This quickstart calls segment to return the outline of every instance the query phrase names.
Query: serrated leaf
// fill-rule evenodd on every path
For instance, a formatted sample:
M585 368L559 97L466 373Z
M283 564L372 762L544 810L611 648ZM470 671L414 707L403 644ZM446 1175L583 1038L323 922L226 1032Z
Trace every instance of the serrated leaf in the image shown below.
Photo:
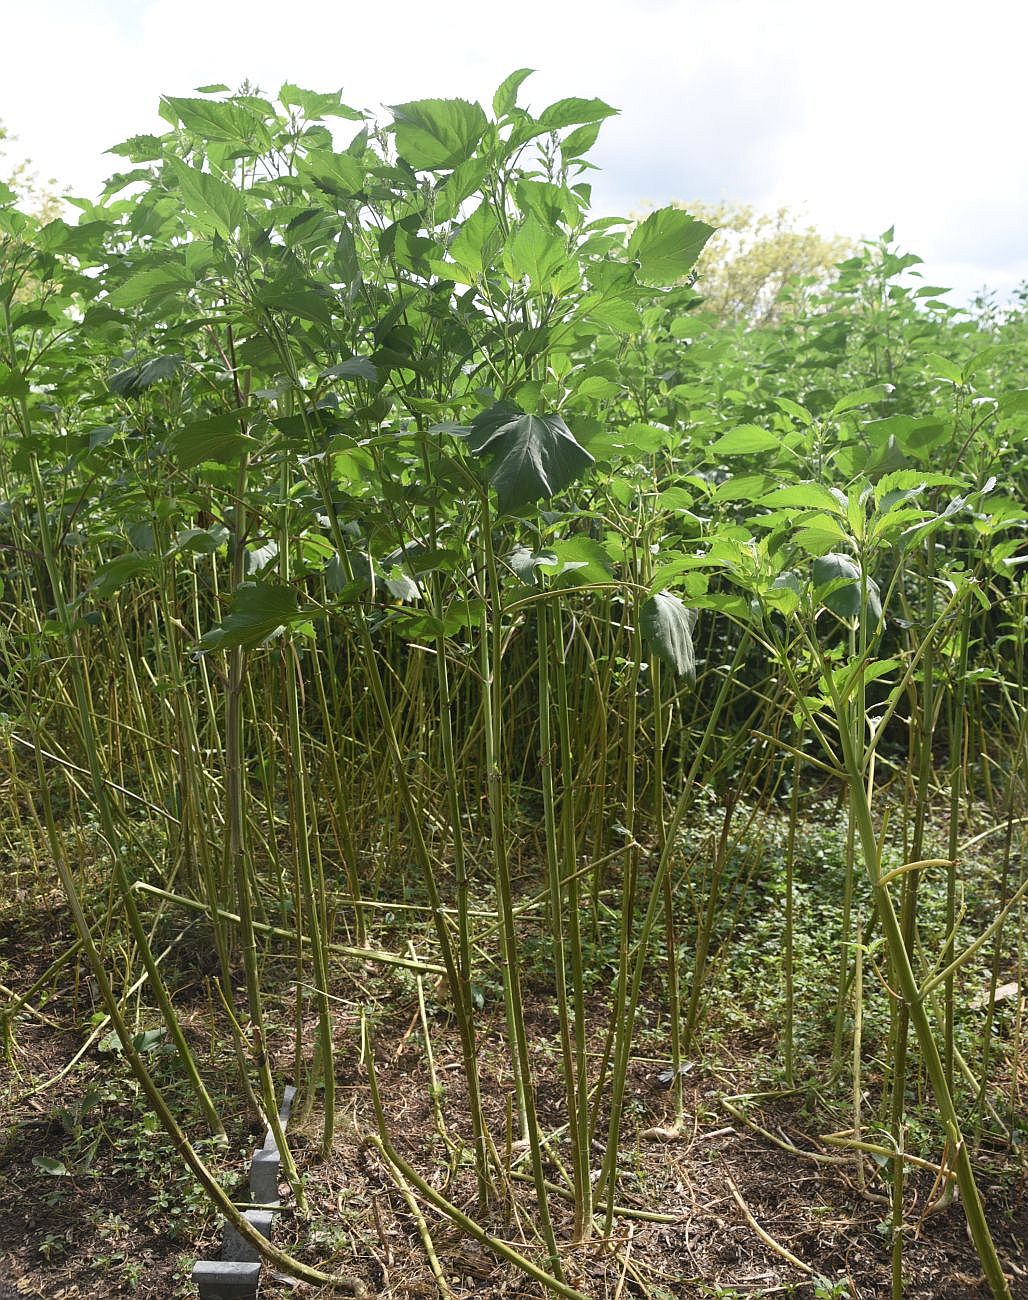
M667 591L661 591L649 597L643 604L640 613L640 627L644 638L652 653L676 673L694 684L696 678L695 657L692 634L696 621L695 611L688 609L677 596Z
M493 112L497 118L502 118L511 112L516 106L518 90L525 80L535 71L529 68L522 68L517 70L504 79L494 95L492 102Z
M748 424L738 427L724 434L712 443L709 450L713 453L720 456L752 454L777 449L782 443L779 435L773 434L756 425Z
M812 568L813 582L825 606L841 618L855 618L861 615L861 572L858 566L849 556L836 552L830 552L815 559ZM873 624L877 624L881 620L882 609L879 589L876 582L868 576L866 580L868 613Z
M619 111L598 98L588 99L573 97L567 97L552 104L543 111L538 120L538 125L547 131L555 131L571 126L577 126L601 121L611 116L617 115Z
M460 99L426 99L392 106L397 150L401 157L417 170L448 170L467 160L477 145L488 123L485 113L479 104Z
M506 514L541 499L548 499L562 491L583 474L594 461L592 456L576 440L559 415L530 415L509 403L500 402L471 422L470 443L474 455L491 457L490 482L497 492L499 509Z
M134 366L111 377L108 382L109 391L121 396L136 396L154 384L170 378L177 372L182 363L182 357L174 353L154 358Z
M567 250L565 241L559 233L545 226L535 216L528 216L518 227L509 241L504 253L504 265L512 279L516 280L526 277L537 292L545 291L551 279L567 262Z
M448 251L454 262L471 273L473 277L481 274L486 266L491 264L494 254L501 242L501 234L495 214L490 204L484 200L470 215L460 228L450 243ZM443 263L440 274L452 276L452 268Z
M86 589L87 593L102 598L106 598L139 575L151 571L153 567L153 558L138 554L131 554L117 557L104 565L99 569Z
M156 302L171 293L185 291L194 287L195 280L184 267L164 266L141 270L134 274L109 294L107 300L110 305L119 309L133 308L145 303Z
M269 582L251 582L240 584L233 597L230 612L219 625L206 633L200 640L204 650L225 650L237 647L253 647L268 639L280 629L310 617L310 611L299 611L296 592L289 586Z
M255 445L254 440L241 432L239 419L241 411L222 414L189 423L172 432L165 441L168 455L181 469L190 469L205 462L229 465L236 463L247 449Z
M367 357L352 357L321 372L321 378L363 379L370 382L376 382L378 377L376 366Z
M628 246L628 256L638 262L637 276L641 283L654 287L669 287L688 274L707 241L714 232L713 227L692 217L680 209L667 207L650 214L632 233Z
M813 509L838 514L844 513L845 506L830 489L819 483L813 482L806 482L789 485L778 489L761 498L760 504L777 509Z
M169 157L165 164L170 168L180 191L183 203L195 219L199 227L207 233L216 233L227 239L239 228L245 217L245 205L242 195L233 185L197 168L191 167L175 157Z

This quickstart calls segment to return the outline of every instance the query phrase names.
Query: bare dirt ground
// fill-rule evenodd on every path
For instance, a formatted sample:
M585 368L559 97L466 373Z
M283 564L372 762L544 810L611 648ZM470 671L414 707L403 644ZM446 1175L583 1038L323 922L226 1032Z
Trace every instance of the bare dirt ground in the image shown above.
M889 1295L889 1234L883 1184L871 1178L860 1191L854 1159L811 1139L841 1125L795 1096L740 1102L745 1120L727 1111L721 1098L766 1089L766 1061L745 1042L722 1041L711 1058L695 1059L685 1077L685 1126L674 1141L659 1132L672 1118L671 1095L645 1033L630 1075L613 1235L564 1250L566 1281L595 1299L792 1296L865 1300ZM188 1278L193 1259L218 1254L219 1227L143 1107L123 1062L100 1033L69 1071L93 1012L86 973L71 962L60 975L57 995L18 1016L10 1027L0 1093L0 1285L0 1294L61 1299L131 1295L156 1300L193 1294ZM383 1298L439 1295L414 1216L366 1135L375 1129L367 1079L361 1062L356 1010L360 991L372 974L354 980L352 1008L341 1003L338 1024L338 1132L332 1159L315 1159L320 1114L298 1115L290 1133L311 1199L311 1219L301 1224L285 1200L275 1239L318 1267L355 1276ZM445 1127L437 1125L415 996L408 991L382 1003L375 1030L377 1071L397 1150L434 1186L474 1214L474 1179L466 1164L449 1169L447 1140L467 1141L457 1037L442 1005L432 1007L432 1038ZM914 1170L908 1187L904 1260L906 1294L919 1300L966 1300L987 1294L958 1204L926 1216L935 1183L930 1172ZM198 963L190 957L176 973L198 1054L224 1081L230 1145L226 1153L203 1148L239 1194L259 1123L232 1106L231 1059L211 1028L216 1019ZM530 1297L542 1289L426 1206L423 1215L449 1292L456 1297ZM1028 1197L1012 1151L982 1149L978 1162L991 1225L1016 1298L1028 1297ZM21 988L42 972L67 940L66 921L55 902L50 907L10 907L0 923L0 977L9 986L16 971ZM552 994L543 986L528 991L541 1128L560 1131L564 1106L558 1073ZM513 1079L498 1005L484 1014L479 1074L493 1134L502 1153ZM531 1188L513 1180L511 1197L487 1219L490 1232L540 1261ZM262 1297L329 1295L266 1271ZM550 1198L559 1242L572 1240L571 1206L557 1196ZM276 1064L288 1075L292 1041L284 1014ZM176 1064L157 1050L153 1066L173 1090ZM509 1158L516 1173L529 1167L515 1146ZM603 1153L601 1120L595 1145L597 1168ZM551 1160L547 1178L561 1182L561 1169ZM568 1150L555 1138L553 1152L562 1161Z

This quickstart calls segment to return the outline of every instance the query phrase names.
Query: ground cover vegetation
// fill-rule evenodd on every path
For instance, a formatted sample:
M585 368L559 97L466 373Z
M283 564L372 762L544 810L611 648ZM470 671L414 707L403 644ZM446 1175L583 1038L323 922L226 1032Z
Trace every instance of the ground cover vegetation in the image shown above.
M76 221L33 216L0 191L0 363L3 716L4 1221L0 1233L10 1275L27 1294L189 1294L183 1273L225 1216L252 1237L238 1188L250 1147L286 1080L299 1086L296 1121L280 1139L287 1190L265 1293L622 1296L1025 1294L1024 1230L1025 578L1025 313L956 311L886 232L824 274L784 286L792 306L732 325L707 308L694 268L713 227L675 206L631 222L590 216L589 152L611 107L569 97L534 115L517 105L523 70L501 85L490 108L444 98L397 105L383 126L330 95L285 85L276 99L217 86L161 102L168 130L117 145L124 168Z

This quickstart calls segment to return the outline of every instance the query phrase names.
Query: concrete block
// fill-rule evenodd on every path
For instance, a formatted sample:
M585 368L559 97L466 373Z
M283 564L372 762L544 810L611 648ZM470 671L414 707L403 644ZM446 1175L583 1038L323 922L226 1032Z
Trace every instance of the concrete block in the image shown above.
M278 1184L280 1161L277 1149L258 1148L254 1153L251 1165L249 1185L251 1201L260 1204L277 1204L279 1200Z
M198 1289L200 1300L256 1300L261 1269L261 1263L223 1260L219 1261L200 1261L193 1266L192 1279Z
M223 1230L223 1240L222 1257L223 1261L240 1261L259 1264L260 1257L255 1247L237 1233L234 1227L226 1221ZM251 1225L263 1236L270 1240L273 1221L273 1212L269 1210L247 1210L244 1216Z

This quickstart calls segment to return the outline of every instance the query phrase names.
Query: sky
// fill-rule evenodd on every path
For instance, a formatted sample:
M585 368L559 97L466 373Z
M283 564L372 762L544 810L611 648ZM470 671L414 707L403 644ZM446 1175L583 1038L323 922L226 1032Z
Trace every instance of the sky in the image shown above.
M17 139L7 158L30 157L39 173L75 193L92 196L121 161L103 152L129 135L167 129L155 114L160 94L187 94L200 84L251 81L268 93L287 80L313 90L343 90L345 102L388 116L383 106L428 96L478 99L487 107L498 83L517 67L537 69L522 89L520 103L536 111L564 96L600 97L617 108L590 157L602 170L591 175L596 215L624 214L675 199L747 202L764 211L787 205L825 233L871 238L894 224L902 249L920 254L927 283L953 286L953 301L967 302L985 285L1003 300L1028 276L1028 117L1025 94L1028 6L1017 0L697 0L504 0L361 0L0 0L5 57L0 75L0 120Z

